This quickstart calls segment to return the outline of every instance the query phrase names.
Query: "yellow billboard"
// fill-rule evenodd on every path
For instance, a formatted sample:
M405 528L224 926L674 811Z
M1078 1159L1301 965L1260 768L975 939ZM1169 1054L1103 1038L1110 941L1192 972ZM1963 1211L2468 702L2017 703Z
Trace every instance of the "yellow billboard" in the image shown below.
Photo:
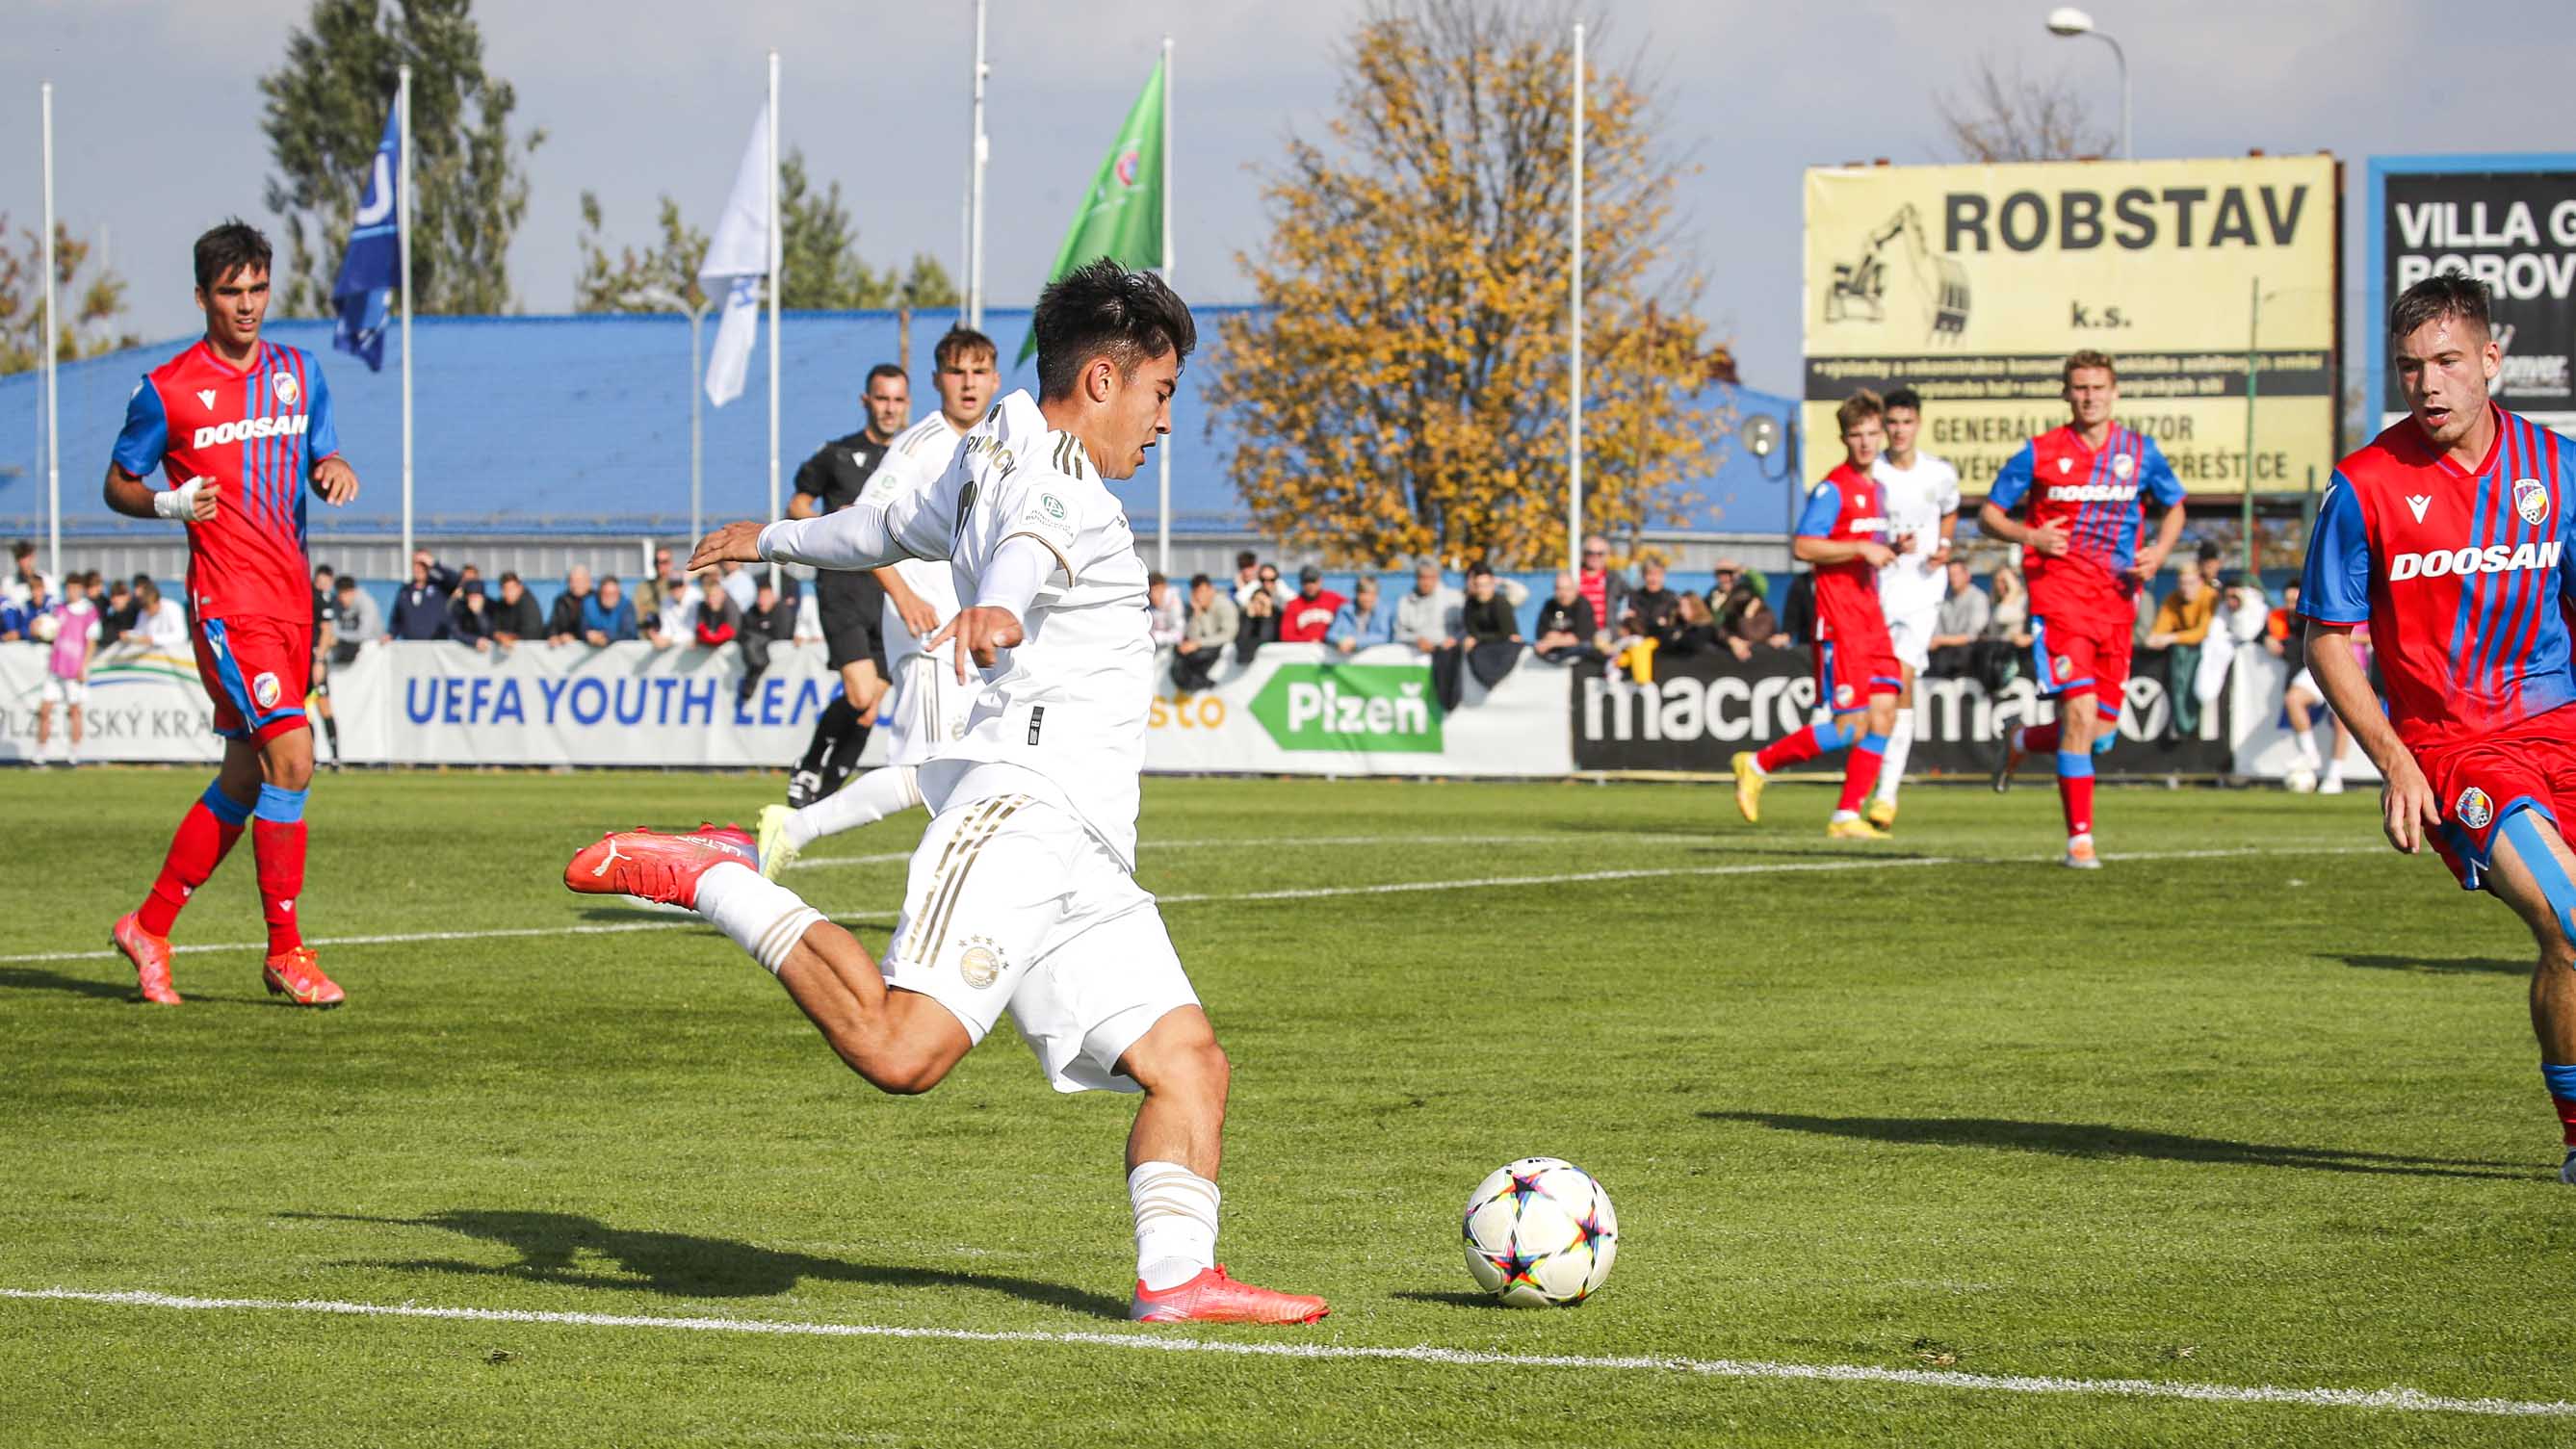
M2339 164L2324 155L2207 160L1809 169L1805 181L1804 420L1818 474L1841 456L1832 412L1853 391L1910 385L1926 399L1921 447L1954 463L1967 492L1980 494L2023 439L2067 420L2059 395L2063 359L2074 350L2099 349L2118 360L2121 421L2155 437L2190 491L2227 494L2282 493L2323 485L2333 466L2338 382ZM2247 453L2249 354L2253 361L2253 453Z

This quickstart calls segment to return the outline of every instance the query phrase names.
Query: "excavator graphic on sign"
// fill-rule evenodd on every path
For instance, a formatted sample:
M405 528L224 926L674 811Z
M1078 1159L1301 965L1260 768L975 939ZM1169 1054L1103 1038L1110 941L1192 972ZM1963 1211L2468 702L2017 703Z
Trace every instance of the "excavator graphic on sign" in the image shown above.
M1915 293L1923 299L1926 341L1957 340L1964 328L1971 301L1966 269L1953 259L1930 248L1917 207L1908 202L1870 236L1857 261L1834 265L1832 281L1824 299L1824 321L1831 323L1853 320L1880 323L1887 320L1888 252L1900 238L1906 243L1902 254L1912 276Z

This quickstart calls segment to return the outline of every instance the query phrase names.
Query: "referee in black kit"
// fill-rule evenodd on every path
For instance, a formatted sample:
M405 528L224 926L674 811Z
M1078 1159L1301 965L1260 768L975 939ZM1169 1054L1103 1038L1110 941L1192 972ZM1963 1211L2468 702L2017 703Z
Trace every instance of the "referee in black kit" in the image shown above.
M797 809L835 793L851 774L875 721L875 708L888 687L882 620L886 591L882 577L890 569L871 572L820 571L814 586L830 666L841 675L845 692L822 712L807 750L790 779L786 802ZM910 417L909 380L902 368L888 362L870 369L862 397L869 422L863 430L827 443L798 468L788 514L800 519L838 510L856 501Z

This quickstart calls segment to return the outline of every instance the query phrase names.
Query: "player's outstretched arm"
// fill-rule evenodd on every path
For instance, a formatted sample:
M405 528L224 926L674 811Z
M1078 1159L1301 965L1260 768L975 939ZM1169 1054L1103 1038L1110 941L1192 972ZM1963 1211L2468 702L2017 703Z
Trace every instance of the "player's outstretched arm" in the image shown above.
M211 480L196 477L175 490L158 490L120 465L111 463L103 484L103 499L110 509L122 515L139 518L160 518L184 522L208 522L217 516L220 496Z
M2351 645L2352 626L2307 622L2306 661L2329 706L2383 777L2383 829L2393 847L2410 855L2419 852L2427 832L2440 826L2441 806L2411 754L2400 741L2370 687L2367 675Z

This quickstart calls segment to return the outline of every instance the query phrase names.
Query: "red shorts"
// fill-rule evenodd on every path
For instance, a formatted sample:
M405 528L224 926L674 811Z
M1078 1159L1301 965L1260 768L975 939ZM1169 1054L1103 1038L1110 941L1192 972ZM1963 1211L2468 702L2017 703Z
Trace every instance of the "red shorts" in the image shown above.
M2442 811L2441 825L2431 833L2431 842L2466 890L2485 888L2494 837L2511 814L2520 809L2536 809L2563 832L2571 816L2560 808L2576 806L2576 706L2534 716L2487 735L2462 742L2412 751Z
M2094 697L2100 718L2116 722L2122 711L2132 655L2134 616L2124 612L2115 616L2103 610L2067 610L2031 615L2033 663L2039 692L2046 696Z
M1819 612L1814 663L1818 706L1838 714L1865 709L1872 695L1900 695L1903 685L1901 670L1882 616L1872 612L1841 620Z
M194 653L201 681L214 707L213 728L223 738L261 743L307 725L304 704L308 690L312 652L310 623L254 616L200 619L194 638Z

